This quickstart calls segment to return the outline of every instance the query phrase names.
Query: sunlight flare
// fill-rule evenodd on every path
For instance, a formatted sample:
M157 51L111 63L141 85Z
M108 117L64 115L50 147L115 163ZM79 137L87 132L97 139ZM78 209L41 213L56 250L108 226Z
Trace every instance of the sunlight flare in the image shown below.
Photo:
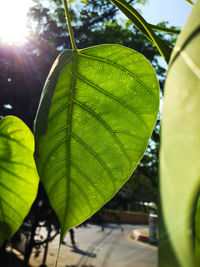
M11 44L23 44L26 40L27 35L28 37L28 30L26 25L27 23L27 13L30 6L31 6L32 0L22 0L18 1L13 0L9 1L2 1L0 11L0 41Z

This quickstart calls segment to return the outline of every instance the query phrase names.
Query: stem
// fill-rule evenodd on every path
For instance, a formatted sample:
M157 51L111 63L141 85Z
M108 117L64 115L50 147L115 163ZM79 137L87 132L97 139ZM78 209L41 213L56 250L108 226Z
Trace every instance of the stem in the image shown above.
M161 26L155 25L149 23L149 26L154 30L155 30L168 33L171 34L180 34L181 30L166 28Z
M151 27L146 21L139 13L139 12L130 5L124 0L111 0L126 16L130 18L132 22L136 25L143 34L154 43L162 56L166 61L168 64L170 57L171 51L170 47L166 46L164 42L156 35ZM131 19L130 17L131 15Z
M56 261L55 266L56 267L58 266L59 254L60 254L61 242L59 244L59 248L58 248Z
M69 33L70 34L70 38L72 47L72 50L76 51L77 49L74 36L71 24L71 22L69 10L67 3L67 0L63 0L64 7L67 21Z
M43 259L42 265L45 266L47 255L48 251L48 247L49 243L48 241L45 245L45 247ZM47 241L50 237L51 231L51 226L49 226L48 228Z

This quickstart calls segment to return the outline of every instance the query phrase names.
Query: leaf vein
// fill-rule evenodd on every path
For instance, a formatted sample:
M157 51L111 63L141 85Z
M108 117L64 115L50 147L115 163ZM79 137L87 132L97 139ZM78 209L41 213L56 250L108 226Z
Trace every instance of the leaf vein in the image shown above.
M32 167L28 165L21 162L17 162L15 161L9 160L2 158L0 158L0 161L7 162L5 163L20 165L28 168L35 171L35 168Z
M71 179L70 182L76 186L76 187L83 196L85 199L88 206L90 210L90 213L92 213L92 209L93 211L91 203L89 199L85 193L82 187L75 182L75 180Z
M1 182L0 183L0 187L2 187L6 190L8 191L15 196L21 201L24 203L27 208L29 208L28 204L26 202L21 196L17 194L13 191L11 190L13 189L11 189Z
M71 136L77 141L92 154L95 158L106 171L111 180L113 184L113 190L115 191L116 188L115 179L111 171L105 163L92 148L88 146L85 142L76 135L75 134L71 132Z
M55 133L57 135L61 133L63 131L67 129L68 129L69 125L65 126L64 127L60 129L51 136L48 137L48 142L51 143L52 139L56 138L55 137Z
M52 185L49 190L48 195L50 199L50 197L51 193L52 195L53 190L56 185L57 184L64 178L65 178L66 175L65 175L61 176L61 177L56 179L56 180Z
M49 124L56 116L57 118L57 115L61 113L66 107L70 105L70 103L68 103L64 105L54 113L53 113L49 119L48 120Z
M31 150L26 146L17 140L12 138L9 136L5 135L1 133L0 132L0 137L4 138L15 143L29 151L33 154L33 151ZM16 132L18 131L14 131L13 133Z
M22 219L23 219L23 218L20 213L11 206L4 198L0 197L1 201L5 203L10 209ZM4 218L5 218L5 217L4 216Z
M43 165L42 171L41 171L43 175L41 176L43 176L47 166L47 164L53 154L60 146L61 145L68 140L66 139L68 138L65 138L58 143L56 143L56 145L49 153Z
M101 62L103 62L113 66L127 73L132 77L144 88L155 98L157 99L157 98L153 92L139 79L136 75L132 74L129 70L118 64L108 60L102 58L91 56L84 54L80 53L79 56L85 57L91 59Z
M68 129L67 138L68 142L69 140L69 145L67 146L66 153L68 162L68 166L71 166L70 165L70 142L71 126L73 115L73 99L75 94L76 84L76 80L74 76L72 74L72 81L71 88L72 86L71 93L70 103L69 110L67 119L69 127ZM67 183L68 195L66 199L67 203L67 207L65 211L65 213L63 219L63 225L65 224L69 208L69 202L70 184L70 168L68 167L68 179ZM76 72L76 71L77 52L78 51L73 51L72 71L72 72ZM64 234L63 232L62 234Z
M107 123L96 113L92 110L87 107L78 101L76 100L74 100L74 102L85 110L94 117L109 131L113 138L120 148L124 154L130 164L131 162L131 160L124 147L122 143L121 142L114 133L113 131Z
M123 106L125 108L129 110L135 114L147 129L149 132L149 128L145 121L143 119L141 115L134 109L116 97L110 93L105 91L106 90L101 89L100 87L96 85L92 82L87 79L81 75L77 73L74 73L75 77L76 76L84 82L86 83L103 94L109 97L113 100L117 102Z
M20 181L24 181L26 183L30 185L36 190L37 189L34 184L30 183L29 181L13 172L10 170L9 170L3 166L1 165L0 164L0 169L4 169L3 170L11 175L16 178L20 180Z
M60 100L67 96L71 93L71 89L70 91L58 97L51 102L51 106L52 105L56 103ZM64 87L64 89L65 89L65 88Z
M142 138L139 136L135 134L131 133L127 131L121 130L115 130L114 133L118 133L121 134L119 133L126 134L135 138L144 142L145 140L146 139Z
M98 185L97 187L91 178L90 180L90 177L84 173L84 172L79 169L81 168L78 168L74 163L70 164L73 166L76 171L90 183L95 189L104 201L106 201L106 199L104 195L100 189L98 187Z

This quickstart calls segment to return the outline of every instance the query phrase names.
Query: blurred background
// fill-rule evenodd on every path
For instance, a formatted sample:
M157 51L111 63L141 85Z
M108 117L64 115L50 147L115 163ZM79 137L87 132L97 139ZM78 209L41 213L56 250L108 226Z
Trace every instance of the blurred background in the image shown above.
M156 266L157 262L157 214L159 172L158 174L160 135L160 113L145 154L127 183L120 190L111 201L80 227L73 230L67 235L62 245L58 266L124 266ZM0 13L0 117L11 115L19 116L32 130L33 123L44 82L54 61L61 51L71 48L62 1L58 0L21 0L17 1L1 2ZM163 88L167 66L157 50L109 0L88 0L86 4L77 0L71 4L70 11L76 42L79 49L94 45L105 43L114 43L129 47L143 54L152 64L155 69L159 79L161 91L161 109L162 107ZM5 243L0 253L1 266L54 266L56 259L59 237L59 224L54 213L49 204L42 184L40 184L38 196L21 228L11 241ZM181 29L191 9L190 5L185 1L159 1L131 0L127 1L138 9L150 23L157 23L161 26L171 27ZM164 33L157 33L169 46L174 47L177 36ZM176 7L181 11L175 15Z

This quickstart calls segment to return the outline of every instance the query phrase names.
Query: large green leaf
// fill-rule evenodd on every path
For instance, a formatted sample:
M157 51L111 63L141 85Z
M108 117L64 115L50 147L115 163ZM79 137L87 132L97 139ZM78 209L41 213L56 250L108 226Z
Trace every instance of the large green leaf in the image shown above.
M194 266L194 252L192 230L192 226L191 222L194 221L193 209L199 188L200 180L200 161L199 157L200 147L200 125L199 121L200 115L200 61L199 57L200 53L200 0L198 0L195 5L189 18L176 44L170 63L165 88L165 94L162 129L161 162L161 187L162 207L166 226L175 252L180 262L181 266Z
M197 198L195 213L195 221L194 225L195 231L195 259L198 266L200 265L200 198Z
M19 118L12 116L8 116L0 120L0 246L5 239L10 239L21 225L25 217L28 213L33 202L37 194L37 191L39 179L36 168L33 156L34 150L34 139L33 135L29 129Z
M101 45L76 51L66 50L57 59L47 79L43 92L40 105L35 124L36 144L37 151L36 162L40 176L45 187L51 203L57 214L61 224L61 239L66 231L87 219L111 199L131 175L145 150L156 120L159 104L159 86L154 70L146 58L137 52L119 45Z

